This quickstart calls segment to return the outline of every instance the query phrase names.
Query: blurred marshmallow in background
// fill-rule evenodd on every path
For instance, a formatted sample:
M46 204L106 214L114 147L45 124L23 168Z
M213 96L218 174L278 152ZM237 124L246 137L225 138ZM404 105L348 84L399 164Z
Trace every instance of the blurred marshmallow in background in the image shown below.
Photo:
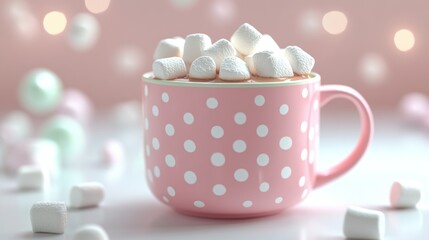
M71 22L69 31L68 40L69 43L72 48L78 51L84 51L88 50L93 47L96 43L99 37L100 28L99 23L96 17L91 14L87 13L80 13L73 17Z
M0 143L8 144L12 144L18 142L31 136L33 129L33 124L28 114L20 110L16 110L6 114L0 122Z
M123 144L119 141L117 140L111 139L107 141L106 141L102 147L101 154L101 161L102 165L107 166L112 166L123 163L125 159L125 154Z
M66 89L56 110L57 113L67 115L72 117L84 124L88 124L92 118L93 110L92 104L88 96L78 89Z
M429 101L428 96L425 95L421 93L415 92L414 93L410 93L406 95L401 99L399 107L400 107L400 111L403 116L408 123L420 124L423 120L425 117L429 117Z

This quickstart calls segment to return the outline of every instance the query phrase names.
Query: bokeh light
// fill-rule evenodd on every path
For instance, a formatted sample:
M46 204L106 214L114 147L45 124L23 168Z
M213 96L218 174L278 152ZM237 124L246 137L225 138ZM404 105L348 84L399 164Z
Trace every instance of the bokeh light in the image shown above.
M56 35L62 33L64 30L67 24L67 20L65 15L61 12L57 11L53 11L48 13L47 13L44 18L43 23L44 28L48 33L52 35Z
M330 11L323 16L322 23L324 29L329 33L335 35L344 32L347 26L348 22L346 15L342 12L338 11Z
M115 66L118 72L122 74L131 74L138 73L143 67L143 62L144 60L140 50L136 47L130 46L126 46L121 48L117 51L117 52L114 59Z
M170 0L170 3L174 6L178 8L184 9L189 8L196 4L197 2L197 0Z
M100 28L99 23L97 19L94 15L87 13L80 13L73 17L69 31L68 37L69 43L72 47L76 50L82 51L87 50L94 46L97 41L99 36Z
M226 0L216 0L214 1L213 1L210 7L210 14L212 22L216 24L221 24L229 22L233 19L236 13L236 6L234 1Z
M365 81L371 84L379 84L383 82L386 78L385 78L388 71L387 70L387 65L383 57L380 55L376 53L366 53L362 58L360 64L360 73L361 75Z
M301 15L300 21L303 32L308 33L314 33L318 32L321 26L320 17L321 19L321 13L315 10L308 10Z
M108 9L110 4L110 0L85 0L85 5L89 12L96 14L104 12Z
M413 47L415 43L415 39L414 35L410 30L406 29L401 29L395 33L394 40L395 46L396 46L398 50L403 51L403 52L408 51L413 48Z
M4 8L6 11L6 16L11 23L13 30L17 35L23 39L30 40L34 38L39 32L39 24L35 16L26 2L18 0L14 1L10 1L5 4Z

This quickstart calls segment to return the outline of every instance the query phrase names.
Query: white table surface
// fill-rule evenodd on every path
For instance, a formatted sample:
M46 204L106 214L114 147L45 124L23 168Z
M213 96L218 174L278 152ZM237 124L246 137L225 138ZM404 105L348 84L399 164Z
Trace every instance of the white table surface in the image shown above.
M371 147L360 163L349 172L335 181L312 192L306 200L295 207L274 216L244 220L221 220L198 218L180 215L156 200L150 193L145 181L141 145L141 131L139 126L120 127L100 118L91 132L92 136L87 153L73 163L68 163L58 178L45 191L33 192L21 192L16 189L16 179L12 176L0 173L0 239L71 239L75 230L83 225L93 223L103 226L112 239L250 239L344 239L342 232L342 224L346 208L351 205L359 206L384 211L386 218L386 239L429 239L429 207L428 202L429 184L429 131L425 133L418 129L405 126L394 112L383 112L375 115L376 131ZM68 211L68 221L65 233L61 235L32 233L29 212L33 203L42 200L55 200L68 202L68 194L71 186L82 181L99 181L106 185L106 197L100 207ZM325 168L340 160L352 149L358 135L359 125L356 112L342 112L336 113L332 112L322 114L321 139L321 160L318 168ZM391 182L398 179L414 179L424 184L422 199L417 209L399 210L390 210L388 201ZM121 139L127 145L127 161L123 167L111 168L104 168L97 165L97 153L103 139L110 137Z

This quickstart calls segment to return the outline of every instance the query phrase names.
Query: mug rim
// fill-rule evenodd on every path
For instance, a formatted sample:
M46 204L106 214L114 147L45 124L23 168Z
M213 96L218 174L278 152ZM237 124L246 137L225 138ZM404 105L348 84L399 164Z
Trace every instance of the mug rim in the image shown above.
M181 82L177 81L165 80L154 79L152 72L147 72L142 75L142 81L154 84L170 86L196 87L201 87L216 88L220 87L225 88L239 88L262 87L272 87L285 86L304 85L320 81L320 76L318 73L312 72L310 74L311 77L307 79L291 81L269 82L257 82L247 83L240 82L224 83L202 82Z

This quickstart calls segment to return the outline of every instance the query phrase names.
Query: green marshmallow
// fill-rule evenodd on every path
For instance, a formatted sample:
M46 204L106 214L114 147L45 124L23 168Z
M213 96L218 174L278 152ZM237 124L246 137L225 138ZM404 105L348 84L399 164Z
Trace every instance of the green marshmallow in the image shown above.
M68 159L73 158L79 155L83 150L85 145L86 137L85 129L83 127L77 120L68 116L63 115L59 115L52 118L52 119L45 123L42 129L42 137L49 139L53 141L57 144L59 148L63 159Z
M50 111L54 109L59 103L61 99L62 95L62 83L60 79L56 74L49 70L45 69L35 69L28 74L21 83L19 95L21 102L28 111L38 114L42 114Z

